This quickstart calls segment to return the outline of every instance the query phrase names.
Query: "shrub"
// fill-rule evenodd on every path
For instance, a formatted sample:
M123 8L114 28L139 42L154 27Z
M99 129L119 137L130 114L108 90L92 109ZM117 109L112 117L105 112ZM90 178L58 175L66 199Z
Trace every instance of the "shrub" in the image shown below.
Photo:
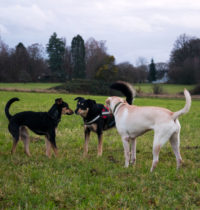
M200 94L200 84L198 84L194 87L195 88L190 91L191 93L191 94L195 95Z
M59 86L53 88L53 89L60 90L64 90L70 93L86 94L97 95L116 95L121 96L123 95L119 92L121 91L117 91L110 89L110 86L111 84L112 83L99 80L85 80L78 79L74 80L68 81L63 85Z
M140 87L136 88L136 93L139 94L143 93L142 88L139 86Z
M159 84L154 84L152 88L153 89L153 93L156 94L162 94L163 93L163 89L161 85Z

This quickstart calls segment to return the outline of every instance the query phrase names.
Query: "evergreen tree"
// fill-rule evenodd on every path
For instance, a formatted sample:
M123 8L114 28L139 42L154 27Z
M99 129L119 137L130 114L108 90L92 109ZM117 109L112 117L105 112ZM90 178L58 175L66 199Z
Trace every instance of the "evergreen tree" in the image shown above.
M151 82L156 80L156 75L157 71L156 73L156 67L153 59L152 58L151 63L149 66L149 73L148 78L149 82Z
M86 70L85 57L85 48L84 41L80 35L77 35L77 36L73 38L71 45L71 52L72 70L72 74L74 78L84 78L86 77L85 68Z
M57 34L54 32L52 36L50 37L49 42L47 45L47 52L49 56L49 60L48 60L50 68L52 75L53 76L57 79L64 81L66 77L66 74L64 68L64 63L65 47L65 43L63 39L57 37Z
M15 76L13 75L16 81L23 82L30 82L31 80L30 71L30 67L29 63L30 59L26 48L23 44L23 43L20 42L16 47L15 54L14 52L15 62Z

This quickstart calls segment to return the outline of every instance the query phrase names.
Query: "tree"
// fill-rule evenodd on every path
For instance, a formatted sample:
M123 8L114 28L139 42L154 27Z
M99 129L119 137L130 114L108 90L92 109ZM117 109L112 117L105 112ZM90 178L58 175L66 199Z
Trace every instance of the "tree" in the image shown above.
M149 73L148 78L149 82L155 81L156 79L156 69L153 58L151 61L151 64L149 66Z
M65 43L63 39L57 37L57 34L54 32L52 36L50 37L49 42L47 45L47 51L49 58L48 62L52 75L53 76L55 80L64 81L66 77L66 73L64 69L64 61L65 47Z
M71 54L70 47L66 47L65 50L64 65L64 67L66 71L67 75L67 79L70 80L72 79L72 69Z
M172 82L177 83L188 84L192 84L200 82L200 39L193 37L188 36L184 34L179 36L177 40L175 42L174 47L171 53L169 65L169 77L171 81Z
M117 76L119 80L121 80L133 83L134 82L136 82L138 80L137 75L135 71L135 69L133 65L128 62L124 62L117 65L118 70L118 74Z
M99 69L100 66L102 66L107 56L108 56L106 52L105 41L97 41L93 38L91 38L87 40L85 44L85 48L86 54L85 58L86 62L86 77L90 79L94 79L98 69Z
M8 67L10 67L10 63L9 56L10 58L9 50L8 46L1 40L1 36L0 39L0 81L3 82L8 82L10 77L10 70L9 72L10 68Z
M29 56L26 47L20 42L16 47L14 54L14 64L13 68L14 70L13 75L12 75L15 81L20 82L28 82L32 81L31 79L29 65Z
M156 68L157 75L157 79L161 79L166 75L168 74L168 70L169 68L168 63L160 62L155 64Z
M85 59L85 48L84 41L80 35L78 35L72 39L71 48L71 57L72 65L73 71L72 69L72 74L74 78L85 78L86 76L86 71L85 73L86 68Z
M124 62L117 65L118 72L117 79L126 81L132 83L138 83L145 82L147 79L147 66L143 65L142 65L135 67L131 64L128 62Z
M44 52L43 46L37 43L36 43L27 47L27 51L29 55L29 70L31 77L32 81L37 81L44 77L50 73L46 62L44 58L43 52Z
M104 61L104 63L98 70L95 77L97 79L107 81L112 81L116 80L116 78L118 70L116 65L115 64L115 60L114 56L107 56Z
M135 69L137 73L138 77L138 78L137 82L139 83L143 83L147 81L148 75L148 64L147 59L143 57L139 57L136 62L136 65Z

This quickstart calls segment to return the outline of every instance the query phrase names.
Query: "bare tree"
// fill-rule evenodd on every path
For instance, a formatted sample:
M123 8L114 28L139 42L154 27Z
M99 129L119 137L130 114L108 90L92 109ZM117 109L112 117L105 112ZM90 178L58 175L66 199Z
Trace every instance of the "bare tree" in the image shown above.
M105 45L105 41L97 41L93 38L91 38L87 40L85 44L86 56L86 77L90 79L94 79L97 71L103 64L105 60L108 55L107 56L106 50L107 50Z
M171 53L169 67L169 76L171 81L177 83L191 84L196 83L200 81L200 51L200 39L193 37L187 36L184 34L180 36L179 36L177 40L175 42L174 47Z
M162 79L166 73L167 75L168 73L169 67L168 63L160 62L155 64L156 65L157 75L157 79Z
M71 56L71 52L70 47L67 47L66 45L65 49L64 62L64 68L66 72L67 78L69 80L73 79L72 78L72 65Z
M1 36L0 38L0 81L3 82L8 81L9 74L8 70L9 68L8 69L9 65L9 49L8 45L7 45L1 40Z
M46 61L44 59L44 47L41 45L37 43L27 47L27 51L29 56L29 72L32 81L38 81L42 76L46 75L50 74L49 73Z

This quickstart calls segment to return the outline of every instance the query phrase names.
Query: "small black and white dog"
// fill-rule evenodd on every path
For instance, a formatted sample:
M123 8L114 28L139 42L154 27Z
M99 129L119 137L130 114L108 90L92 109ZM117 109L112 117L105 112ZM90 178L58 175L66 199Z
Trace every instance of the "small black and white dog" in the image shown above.
M51 149L51 146L55 154L56 157L57 155L57 150L56 141L55 139L56 135L55 130L59 123L61 119L61 115L64 114L70 115L74 113L73 112L69 107L67 103L62 100L62 98L59 98L55 100L55 102L48 112L40 112L26 111L18 113L12 116L10 115L9 110L10 107L12 103L20 100L17 98L11 98L7 103L5 107L5 113L9 121L9 123L8 128L13 137L13 144L11 152L12 154L16 151L16 147L20 137L24 143L24 150L27 155L30 156L29 145L29 137L27 127L35 133L39 135L45 135L46 139L46 154L49 158L51 155L50 147Z
M79 115L83 118L84 124L85 143L84 144L84 156L86 156L88 152L88 144L91 130L92 131L96 133L97 133L98 139L98 156L102 156L102 147L103 135L103 131L111 128L115 126L115 121L114 116L110 113L108 108L102 104L97 104L95 100L87 99L86 99L82 97L78 97L73 100L77 100L77 109L76 107L75 113ZM135 95L135 91L132 86L128 83L122 81L118 81L116 82L110 86L110 88L121 91L126 97L126 99L127 103L132 104L132 101Z

